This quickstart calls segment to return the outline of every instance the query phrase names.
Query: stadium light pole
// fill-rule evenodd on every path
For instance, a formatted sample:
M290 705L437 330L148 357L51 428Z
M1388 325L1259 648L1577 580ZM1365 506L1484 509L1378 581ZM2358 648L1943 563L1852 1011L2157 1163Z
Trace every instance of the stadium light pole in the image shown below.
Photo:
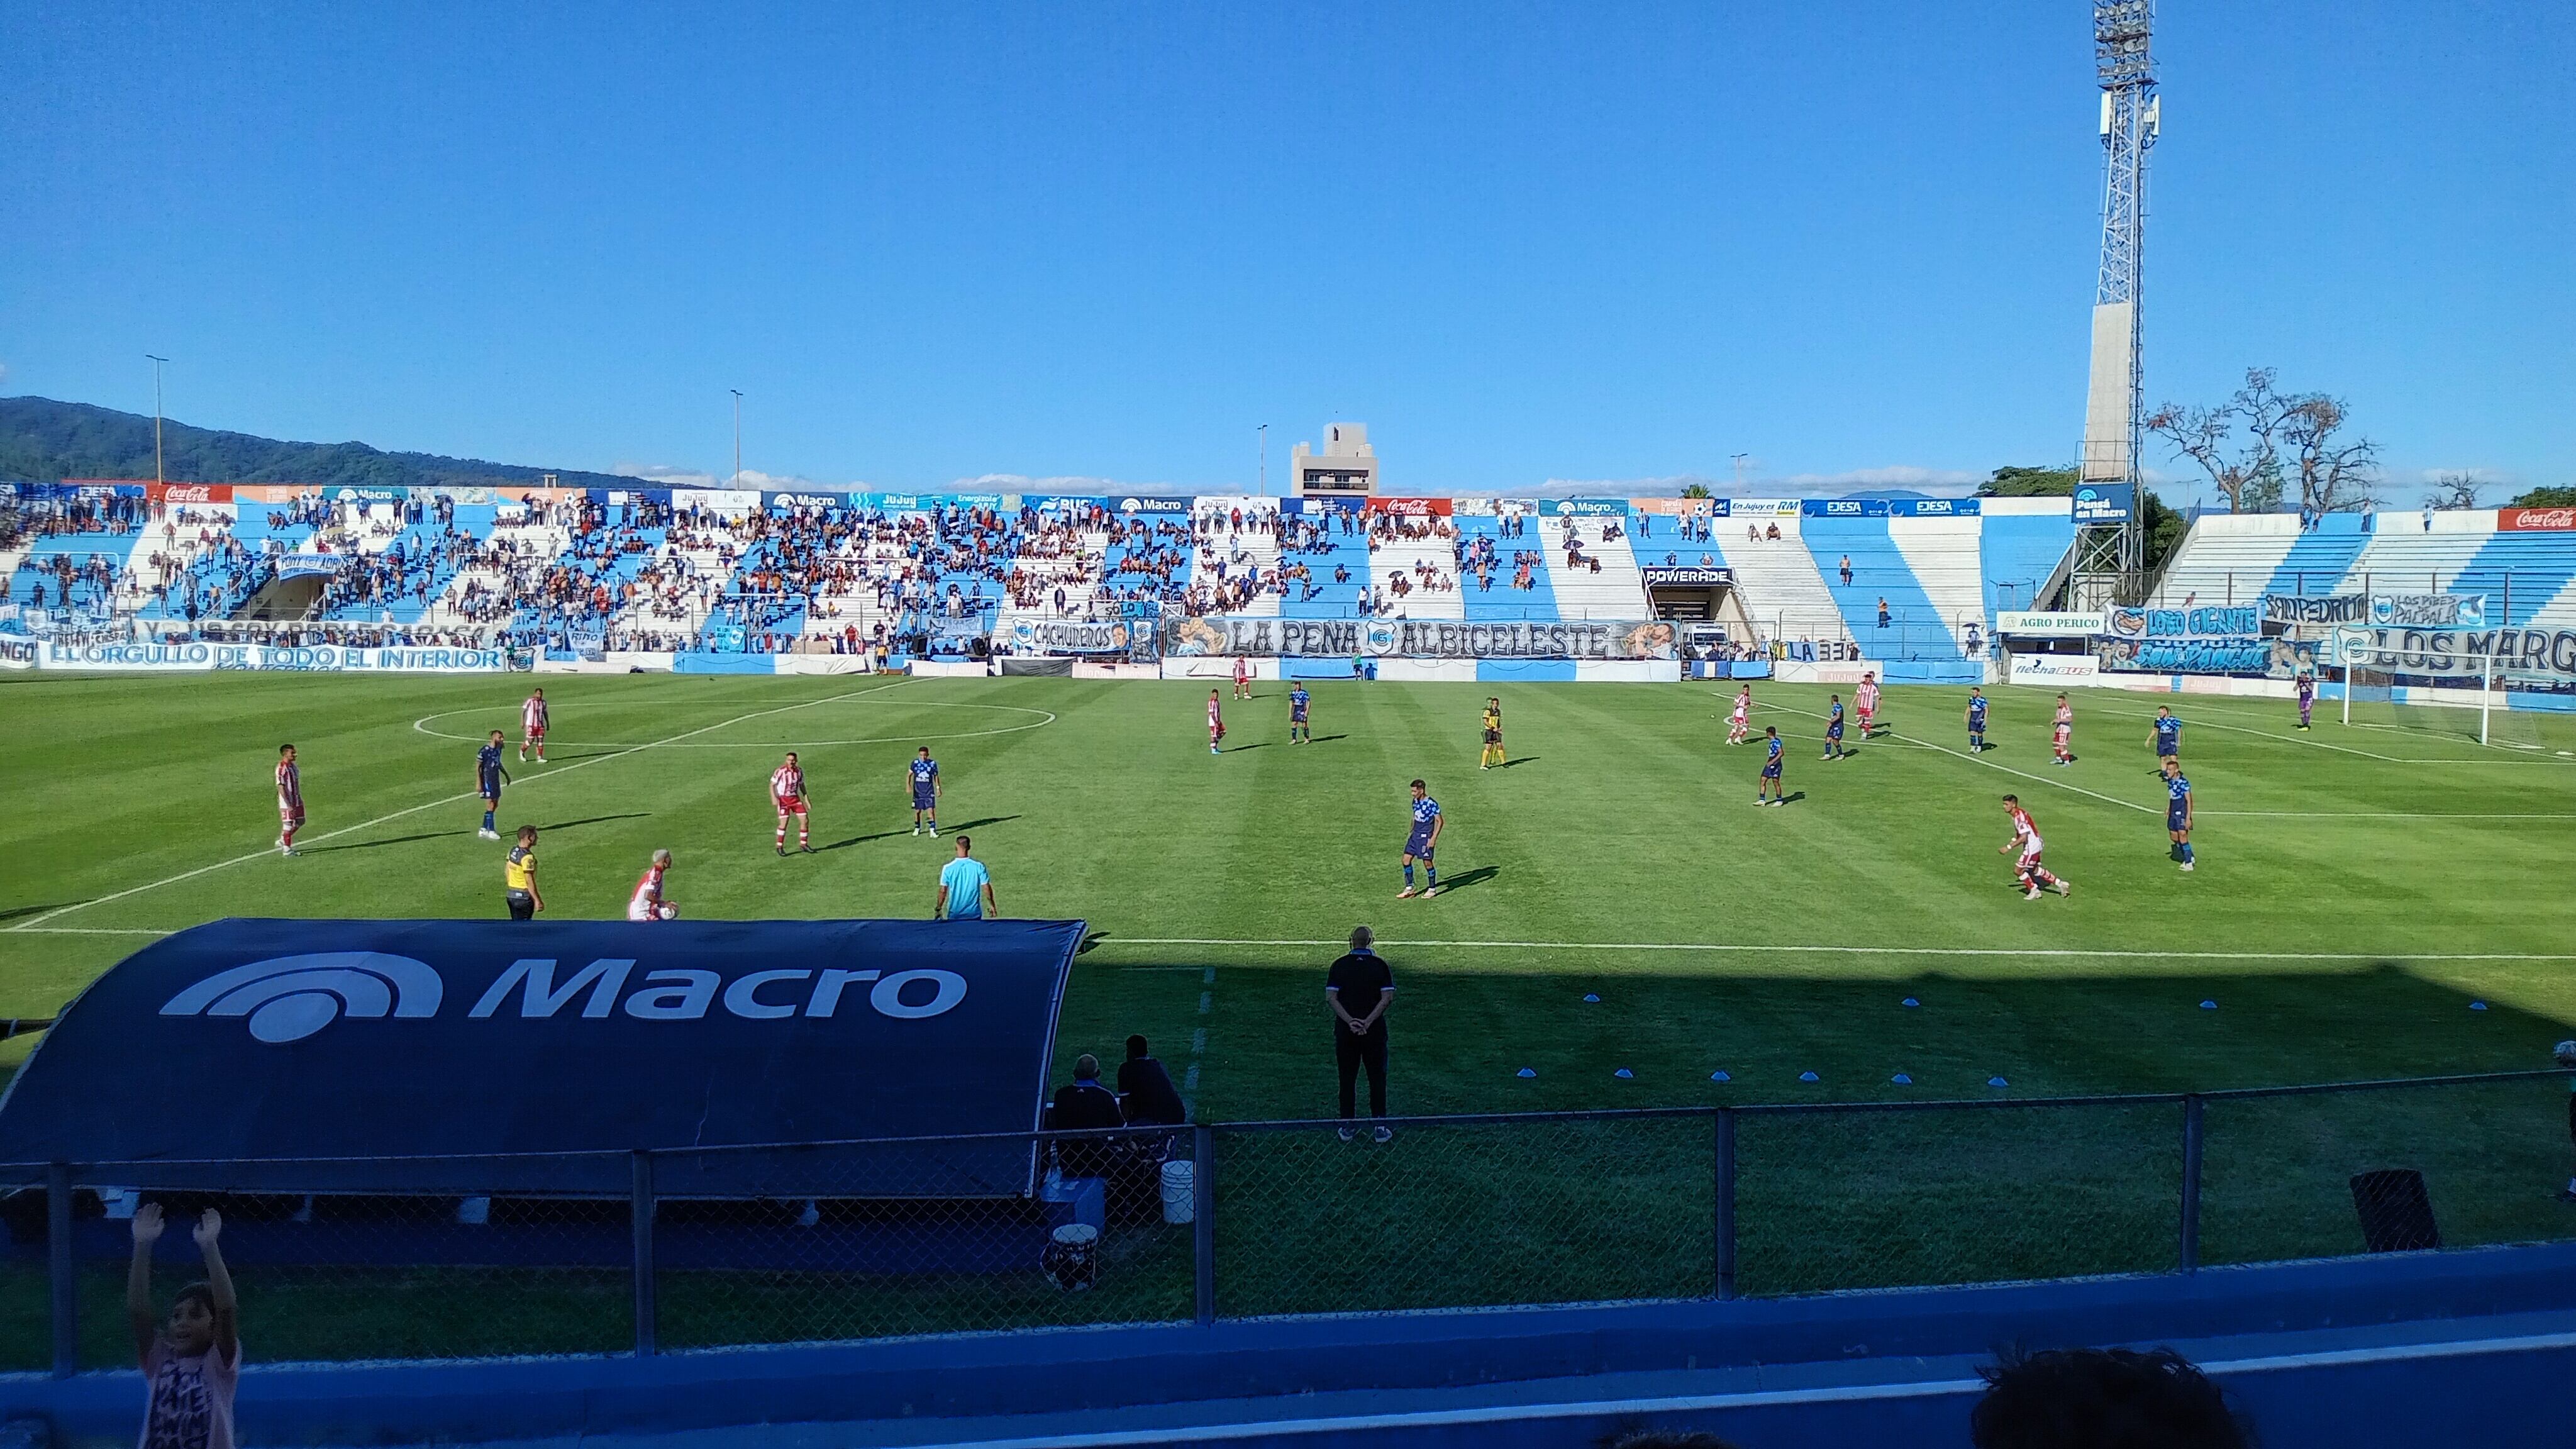
M1264 423L1257 426L1259 456L1257 490L1260 496L1266 496L1266 435L1269 424Z
M162 369L168 359L157 355L147 354L147 358L155 363L155 430L156 484L165 484L163 461L163 412Z
M1740 492L1743 486L1746 464L1749 457L1749 453L1738 453L1731 455L1734 475L1734 486Z
M741 401L744 395L740 389L730 389L733 398L734 418L733 472L728 486L738 489L741 471L741 436L740 415Z

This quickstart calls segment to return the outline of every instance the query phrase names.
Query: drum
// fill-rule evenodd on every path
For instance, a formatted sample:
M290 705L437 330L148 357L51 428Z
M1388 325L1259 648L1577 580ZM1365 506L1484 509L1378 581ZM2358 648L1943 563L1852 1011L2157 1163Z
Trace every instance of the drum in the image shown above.
M1071 1223L1056 1228L1041 1257L1041 1271L1065 1291L1084 1291L1097 1283L1099 1229L1087 1224Z

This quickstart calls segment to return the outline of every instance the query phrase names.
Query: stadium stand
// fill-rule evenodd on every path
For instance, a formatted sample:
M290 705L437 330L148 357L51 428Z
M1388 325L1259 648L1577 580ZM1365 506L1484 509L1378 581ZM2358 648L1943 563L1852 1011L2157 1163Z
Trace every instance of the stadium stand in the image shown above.
M2149 601L2160 608L2256 601L2269 587L2302 536L2292 515L2208 515L2196 521L2168 564Z
M1756 637L1729 645L1795 659L1964 661L1971 627L1990 632L1995 609L2023 607L2062 569L2072 532L2064 499L1981 500L1984 507L1863 500L1755 501L1694 537L1672 513L1615 500L1369 499L1367 506L1234 495L1147 499L668 490L416 490L190 485L176 503L139 484L0 486L0 565L15 626L231 640L467 645L553 653L970 655L1022 620L1105 620L1141 604L1183 613L1307 619L1626 620L1653 616L1640 564L1726 566ZM2474 535L2446 515L2439 570L2520 571L2515 612L2533 614L2576 573L2553 543L2499 540L2490 523ZM2299 541L2288 529L2230 553L2236 520L2194 535L2174 578L2199 568L2269 576ZM2370 559L2377 567L2417 567L2417 554L2389 538ZM2329 535L2360 553L2365 537L2330 520ZM1848 553L1855 577L1843 587L1835 565Z

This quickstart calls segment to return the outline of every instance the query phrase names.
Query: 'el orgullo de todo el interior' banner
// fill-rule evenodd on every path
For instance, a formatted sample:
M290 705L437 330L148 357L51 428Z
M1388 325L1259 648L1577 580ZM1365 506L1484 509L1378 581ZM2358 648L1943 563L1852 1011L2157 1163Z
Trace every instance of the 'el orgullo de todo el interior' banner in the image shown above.
M1347 658L1352 656L1458 660L1495 659L1656 660L1677 658L1676 627L1669 621L1585 621L1489 622L1454 620L1308 620L1260 617L1166 618L1162 624L1162 652L1166 657L1223 656Z

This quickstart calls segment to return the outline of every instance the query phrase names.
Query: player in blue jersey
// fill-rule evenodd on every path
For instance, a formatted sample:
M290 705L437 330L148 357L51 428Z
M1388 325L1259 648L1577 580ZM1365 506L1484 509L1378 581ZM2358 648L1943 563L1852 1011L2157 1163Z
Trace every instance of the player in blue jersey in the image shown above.
M490 732L488 740L478 751L476 767L477 790L484 807L482 824L478 834L482 839L499 840L495 818L497 806L508 776L502 762L505 736L503 731L496 729Z
M1403 856L1404 889L1398 895L1399 900L1415 896L1415 865L1418 860L1425 873L1425 886L1420 895L1426 899L1436 895L1438 888L1434 853L1437 841L1446 824L1438 803L1428 795L1425 781L1416 779L1411 782L1411 826Z
M1290 722L1290 744L1311 742L1311 730L1309 719L1310 695L1302 683L1297 683L1289 693Z
M2190 782L2181 772L2178 758L2169 756L2163 760L2161 769L2168 791L2167 826L2172 848L2169 855L2179 863L2181 871L2189 872L2194 869L2195 857L2189 838L2193 821L2193 808Z
M2178 762L2182 723L2167 706L2160 705L2153 723L2152 742L2159 760L2160 772L2165 765Z
M1966 707L1966 725L1971 752L1982 752L1988 748L1985 740L1989 702L1980 689L1973 686Z
M945 791L939 769L928 747L920 747L916 758L907 764L907 780L910 787L915 818L913 832L917 837L925 831L933 838L937 838L936 811L938 798Z
M1829 713L1827 719L1825 748L1820 758L1828 760L1846 756L1843 746L1845 723L1844 707L1838 694L1830 696Z
M1757 806L1768 804L1785 804L1782 780L1784 743L1775 726L1765 726L1766 756L1757 788Z

